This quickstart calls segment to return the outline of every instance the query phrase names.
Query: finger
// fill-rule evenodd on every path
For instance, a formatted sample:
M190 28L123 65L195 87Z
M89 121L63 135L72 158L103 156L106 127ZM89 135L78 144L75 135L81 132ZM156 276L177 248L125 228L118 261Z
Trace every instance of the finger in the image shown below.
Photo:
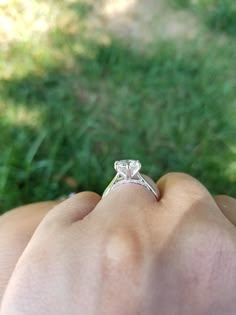
M92 211L97 204L101 198L97 193L91 192L82 192L72 196L53 208L46 216L42 223L46 224L48 223L50 224L54 222L56 225L61 224L70 224L76 221L81 220Z
M160 178L157 183L157 187L159 188L161 195L160 204L165 206L166 212L176 216L181 216L185 213L188 212L193 214L193 216L203 217L210 216L215 216L215 217L221 213L216 204L213 198L207 189L196 179L188 174L182 173L172 172L174 173L169 173Z
M20 207L9 211L0 217L0 302L3 295L5 288L18 260L31 238L35 230L43 218L47 213L57 202L49 201L51 202L43 202Z
M0 216L0 228L4 225L6 221L8 222L12 221L16 222L20 219L22 223L25 222L25 224L30 223L29 225L31 226L31 223L35 220L36 223L44 217L48 212L51 209L56 205L62 202L58 200L59 201L49 201L33 203L18 207L6 212ZM25 220L22 219L25 218Z
M209 197L211 196L207 189L195 178L185 173L177 172L170 172L161 177L157 182L157 185L161 193L162 199L173 199L173 195L178 195L180 199L183 195L184 196L186 200L186 195L191 196L191 200L194 195L195 199L196 199L204 197Z
M214 198L218 206L227 219L235 226L236 226L236 199L226 195L218 195L214 197Z
M186 235L193 237L194 233L198 235L200 230L203 234L210 230L215 232L217 237L220 231L222 239L224 233L236 236L235 231L235 226L226 218L209 192L199 181L191 176L184 173L167 173L156 183L161 193L161 198L157 206L157 211L156 220L153 220L157 230L161 231L161 235L165 235L167 240L171 234L172 236L174 229L179 236L182 235L183 239L186 239Z
M157 202L155 195L148 189L145 186L134 183L125 183L121 185L118 185L109 192L99 203L96 208L94 212L104 212L105 214L120 215L124 212L127 216L133 209L137 212L139 209L143 209L149 205ZM155 184L152 179L145 175L143 175L146 181L155 186Z

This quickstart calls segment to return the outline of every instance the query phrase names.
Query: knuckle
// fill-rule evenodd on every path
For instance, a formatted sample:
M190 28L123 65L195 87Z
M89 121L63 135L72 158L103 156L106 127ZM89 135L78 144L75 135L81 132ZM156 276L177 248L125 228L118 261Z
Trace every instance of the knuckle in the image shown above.
M169 173L165 175L167 181L171 182L171 187L174 192L175 190L177 194L181 194L185 196L189 196L189 198L197 198L210 197L210 193L209 192L203 184L195 178L185 173L177 172L172 172L174 173Z
M112 232L109 236L105 246L105 260L108 267L114 269L130 268L134 268L140 266L142 258L143 246L140 237L136 231L133 231L122 228Z

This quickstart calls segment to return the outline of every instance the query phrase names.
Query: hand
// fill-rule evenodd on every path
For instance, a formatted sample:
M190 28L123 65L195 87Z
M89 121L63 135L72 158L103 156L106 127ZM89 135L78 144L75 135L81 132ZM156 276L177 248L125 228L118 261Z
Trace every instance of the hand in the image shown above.
M204 186L187 174L173 173L162 177L157 184L161 192L161 199L158 203L152 194L142 186L129 184L118 187L101 200L97 194L85 192L72 197L54 208L44 217L17 263L2 302L1 315L28 314L93 314L132 315L141 314L150 315L154 314L167 315L173 314L232 315L236 313L236 303L235 299L236 285L236 218L234 213L236 201L228 196L223 202L230 207L224 208L219 196L216 203ZM217 203L222 205L221 210Z
M18 260L31 238L34 232L38 225L51 208L60 202L58 201L49 201L47 202L41 202L24 206L19 207L7 212L0 216L0 305L6 287L13 271Z

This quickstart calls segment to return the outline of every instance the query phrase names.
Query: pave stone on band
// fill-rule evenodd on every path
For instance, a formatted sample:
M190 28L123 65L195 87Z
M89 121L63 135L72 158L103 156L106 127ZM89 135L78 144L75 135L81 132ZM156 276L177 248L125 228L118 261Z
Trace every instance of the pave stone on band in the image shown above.
M116 176L114 178L105 190L102 196L102 198L106 196L109 192L118 186L124 184L128 183L132 183L144 186L145 187L153 193L158 200L159 196L159 192L156 186L152 185L145 180L145 179L139 172L141 168L141 163L137 160L122 160L114 162L114 167L117 172Z

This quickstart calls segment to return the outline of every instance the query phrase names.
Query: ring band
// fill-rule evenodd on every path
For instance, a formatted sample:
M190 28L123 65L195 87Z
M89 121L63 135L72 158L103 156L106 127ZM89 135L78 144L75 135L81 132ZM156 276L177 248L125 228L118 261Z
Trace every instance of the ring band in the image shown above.
M140 161L136 160L122 160L114 162L114 167L117 172L116 176L113 179L107 187L104 192L102 196L103 199L111 190L112 190L118 186L128 183L132 183L144 186L145 187L154 194L157 199L159 199L159 192L156 186L155 184L155 186L146 181L145 179L139 172L141 168L141 164Z

